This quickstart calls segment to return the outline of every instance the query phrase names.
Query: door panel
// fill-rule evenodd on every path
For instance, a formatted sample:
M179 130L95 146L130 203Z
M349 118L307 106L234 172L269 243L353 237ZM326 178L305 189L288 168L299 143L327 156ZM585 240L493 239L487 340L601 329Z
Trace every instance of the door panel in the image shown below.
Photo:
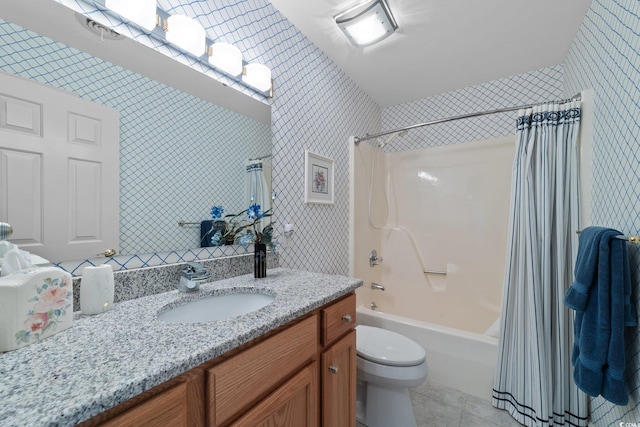
M52 261L72 260L92 257L108 248L119 249L119 115L117 111L79 98L71 93L0 72L0 159L2 166L0 173L0 221L12 224L15 232L10 240L22 248Z
M12 224L14 231L11 241L20 245L37 245L42 244L43 235L42 188L42 158L41 154L12 150L0 149L0 182L4 184L0 186L0 218L12 218ZM12 207L17 212L11 211Z

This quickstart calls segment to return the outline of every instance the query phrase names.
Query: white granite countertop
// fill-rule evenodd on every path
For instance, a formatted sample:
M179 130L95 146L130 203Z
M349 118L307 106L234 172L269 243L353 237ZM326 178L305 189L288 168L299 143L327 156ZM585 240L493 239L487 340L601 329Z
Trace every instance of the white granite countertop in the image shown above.
M94 316L84 316L74 321L72 327L42 341L14 351L0 354L0 426L63 426L74 425L284 324L323 305L361 286L362 282L358 279L278 268L269 271L266 278L254 279L251 274L201 285L199 294L183 294L173 291L118 303L113 310ZM215 294L233 293L239 290L247 292L260 291L275 296L275 302L257 311L228 320L191 324L163 322L157 319L158 312L185 302Z

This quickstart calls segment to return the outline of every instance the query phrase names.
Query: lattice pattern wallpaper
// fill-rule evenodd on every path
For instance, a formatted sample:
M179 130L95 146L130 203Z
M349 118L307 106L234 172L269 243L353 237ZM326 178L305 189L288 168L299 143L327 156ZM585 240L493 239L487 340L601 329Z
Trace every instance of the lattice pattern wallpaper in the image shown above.
M245 166L246 159L270 152L271 140L270 127L145 77L78 51L5 21L0 21L0 70L73 92L83 98L117 109L120 115L120 251L126 254L148 253L199 247L199 227L176 225L179 220L194 221L209 219L209 211L213 203L224 204L228 212L243 210Z
M587 88L593 88L595 93L593 157L593 224L612 227L628 235L637 235L640 231L640 102L640 2L633 0L593 0L573 43L565 64L565 95ZM626 335L626 357L628 365L625 375L631 385L629 406L615 406L599 397L591 400L592 422L597 426L611 426L626 423L640 423L640 335L637 326L634 332ZM637 245L629 245L631 256L633 291L632 297L640 314L640 250Z
M382 112L382 130L390 130L419 123L471 113L561 99L562 93L563 65L558 65L513 76L387 108ZM515 124L516 112L510 112L459 120L412 130L406 136L395 138L392 143L385 147L385 151L403 151L499 137L515 133Z
M383 111L339 69L266 0L200 2L195 0L179 6L176 0L159 0L159 6L168 11L181 11L200 20L210 38L234 43L243 51L245 60L263 62L272 69L276 82L276 98L272 100L273 184L279 195L275 208L278 224L294 223L296 231L292 247L281 249L281 264L288 267L339 274L348 273L348 137L464 113L567 97L587 87L594 87L596 96L593 195L594 223L616 227L627 234L640 233L639 162L640 72L640 3L635 0L594 0L578 33L565 65L558 65L388 108ZM507 114L473 119L426 128L395 140L387 149L402 150L496 137L513 133L512 115ZM336 205L305 205L303 201L304 153L305 148L336 160ZM632 402L628 407L614 407L597 398L593 402L593 421L598 425L610 425L617 421L640 422L639 336L629 341L627 358L631 360ZM156 83L139 81L117 69L98 69L90 62L73 62L67 65L87 77L97 74L99 78L128 79L141 86L142 94ZM32 76L25 67L30 59L37 61L37 56L23 51L13 53L17 59L8 67L6 56L0 53L0 60L7 71L37 79L44 76ZM633 246L636 307L638 302L640 251ZM150 40L150 45L198 69L179 53ZM75 79L57 75L59 86L82 92ZM14 37L17 30L3 23L0 27L0 39ZM84 11L89 6L81 0L59 0L64 4ZM199 102L178 97L187 115ZM42 49L60 49L49 41L43 41ZM122 26L117 29L134 37L142 37ZM115 93L112 102L122 102L122 94ZM238 87L253 97L257 95ZM225 81L232 86L238 86L232 81Z
M352 134L362 134L380 129L380 108L316 47L305 37L266 0L238 1L227 0L212 2L194 2L160 1L158 5L169 12L180 10L200 20L207 30L207 36L214 40L224 40L239 46L247 62L257 61L271 67L276 83L276 96L272 103L273 188L279 194L275 206L275 218L281 228L284 223L294 223L295 235L291 247L280 249L281 265L293 268L343 274L348 274L348 137ZM335 205L307 205L303 204L304 154L305 148L335 160ZM183 253L165 253L116 261L116 268L143 266L183 259ZM91 15L100 13L96 8L80 0L60 0L63 4ZM33 78L24 67L20 52L12 67L8 71ZM62 78L57 83L62 87L78 92L74 79ZM171 56L188 64L190 60L164 46L156 46ZM85 70L84 62L68 64L70 69ZM196 251L184 259L207 256L207 252ZM100 79L109 76L114 70L108 69L97 74ZM142 91L148 91L155 82L149 81L144 83ZM90 77L96 70L87 69L83 76ZM146 227L136 231L144 234L153 232ZM184 109L195 108L185 101ZM44 49L53 42L46 39ZM237 87L252 96L256 94ZM127 33L121 25L117 30ZM73 272L75 267L63 266Z

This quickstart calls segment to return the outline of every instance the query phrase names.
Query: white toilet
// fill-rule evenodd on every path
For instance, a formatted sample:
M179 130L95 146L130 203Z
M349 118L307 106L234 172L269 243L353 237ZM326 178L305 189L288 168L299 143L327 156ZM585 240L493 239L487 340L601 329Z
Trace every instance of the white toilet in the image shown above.
M425 351L419 344L400 334L379 328L360 325L356 326L357 351L357 421L369 427L387 427L392 426L415 427L416 423L408 388L421 385L425 380L428 372Z

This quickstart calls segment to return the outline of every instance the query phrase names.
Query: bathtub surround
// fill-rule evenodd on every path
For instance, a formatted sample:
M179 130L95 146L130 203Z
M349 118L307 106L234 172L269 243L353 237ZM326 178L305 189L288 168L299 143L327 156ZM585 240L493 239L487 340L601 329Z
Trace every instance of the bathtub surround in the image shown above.
M495 407L507 410L516 420L526 426L559 425L588 426L588 409L586 396L573 383L570 354L573 344L572 315L562 304L564 295L572 282L574 262L577 251L577 237L574 231L579 229L579 151L578 138L581 110L579 101L562 104L550 104L518 111L516 136L516 155L514 159L506 269L505 274L501 328L492 402Z
M368 306L374 300L383 312L475 333L483 334L499 317L507 233L510 182L514 148L512 136L498 139L394 153L382 153L364 142L353 148L353 236L352 275L362 278L366 284L377 283L385 286L386 292L376 292L366 286L358 291L359 303ZM384 261L374 268L369 265L370 251L375 248Z
M365 142L352 147L352 229L350 237L352 247L351 274L364 280L365 285L358 290L358 321L368 325L389 328L416 341L426 349L430 373L436 382L490 400L498 339L483 334L499 318L509 211L509 194L514 147L513 136L403 152L383 153ZM375 248L384 261L372 268L369 263L370 251ZM385 286L385 292L371 289L370 282ZM374 301L380 312L373 312L369 307ZM403 138L397 137L389 146L400 143Z

